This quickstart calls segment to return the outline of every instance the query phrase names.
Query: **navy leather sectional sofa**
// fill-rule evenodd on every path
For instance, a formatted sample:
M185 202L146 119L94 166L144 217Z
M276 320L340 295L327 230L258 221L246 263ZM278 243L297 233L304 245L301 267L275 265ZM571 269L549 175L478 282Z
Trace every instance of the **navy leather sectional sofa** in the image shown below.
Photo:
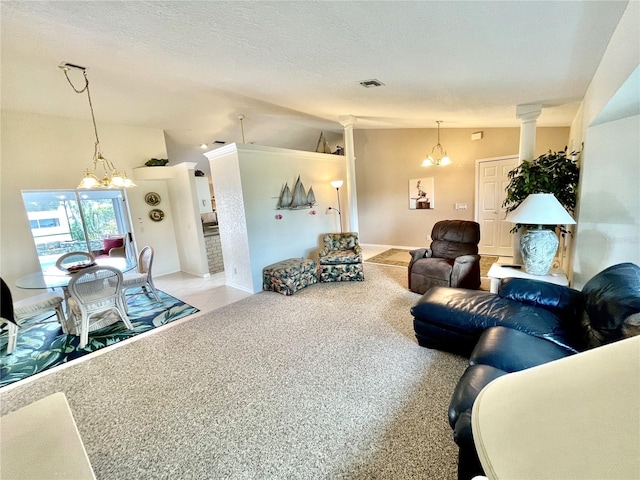
M474 445L471 424L471 410L476 397L489 382L503 375L549 362L640 333L640 267L631 263L622 263L605 269L590 280L581 291L535 280L512 278L503 279L498 294L479 291L434 286L426 292L412 309L416 338L421 346L458 353L469 357L469 366L460 379L452 395L448 413L450 424L454 432L454 439L459 447L458 480L468 480L483 473Z

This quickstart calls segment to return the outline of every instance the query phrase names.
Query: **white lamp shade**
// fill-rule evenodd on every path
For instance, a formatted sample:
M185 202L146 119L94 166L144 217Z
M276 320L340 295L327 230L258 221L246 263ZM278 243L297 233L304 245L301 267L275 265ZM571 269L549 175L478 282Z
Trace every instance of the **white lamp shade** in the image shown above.
M428 156L428 157L424 159L421 165L423 167L427 167L432 166L434 165L434 161L432 157L430 156Z
M336 180L331 182L332 187L336 188L340 188L343 184L343 180Z
M575 221L556 198L553 194L547 193L538 193L536 194L531 194L514 210L508 214L505 220L512 223L528 225L560 225L575 224Z

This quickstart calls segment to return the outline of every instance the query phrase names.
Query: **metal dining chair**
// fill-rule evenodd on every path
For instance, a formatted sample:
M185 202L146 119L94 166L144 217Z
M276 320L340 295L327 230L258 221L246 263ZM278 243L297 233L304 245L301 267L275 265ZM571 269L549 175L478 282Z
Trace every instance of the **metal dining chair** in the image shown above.
M20 329L24 323L31 319L43 316L44 314L49 313L49 316L55 315L62 328L63 332L66 333L66 323L62 307L63 297L55 293L51 292L33 296L14 302L13 301L11 292L4 280L0 278L1 288L1 313L2 323L6 324L8 336L7 351L7 355L13 353L17 343L17 337ZM38 319L39 322L45 319Z
M94 266L82 270L74 274L68 286L71 317L69 324L74 330L69 332L80 336L79 348L87 346L89 332L99 329L112 324L121 319L128 329L134 329L127 315L122 293L123 278L122 273L116 268L105 266Z
M149 295L149 290L159 303L162 301L154 285L151 273L154 254L153 248L149 246L145 246L140 252L138 260L137 272L125 273L123 277L123 290L126 294L127 290L138 287L142 289L142 292L133 294L131 295L137 295L144 294Z

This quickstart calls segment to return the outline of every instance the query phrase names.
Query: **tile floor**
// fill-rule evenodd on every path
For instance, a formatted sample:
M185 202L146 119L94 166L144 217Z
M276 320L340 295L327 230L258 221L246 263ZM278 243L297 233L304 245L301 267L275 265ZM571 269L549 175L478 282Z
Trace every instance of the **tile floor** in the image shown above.
M203 312L211 311L250 296L251 294L235 288L231 287L225 285L225 281L224 272L215 274L209 277L203 278L181 272L160 276L154 276L154 283L157 288L199 309Z

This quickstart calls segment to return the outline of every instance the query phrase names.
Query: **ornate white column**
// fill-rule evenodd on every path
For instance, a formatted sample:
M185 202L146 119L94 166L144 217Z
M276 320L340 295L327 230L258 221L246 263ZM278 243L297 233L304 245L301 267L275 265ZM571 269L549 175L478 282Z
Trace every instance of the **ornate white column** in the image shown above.
M347 178L346 176L347 208L347 224L344 231L352 231L357 232L359 227L358 224L357 201L356 184L355 161L355 155L353 133L353 126L357 123L357 118L351 115L339 116L339 121L344 128L345 153Z
M537 119L541 113L542 106L538 104L526 104L516 106L516 115L521 124L519 151L519 160L533 160L535 155L536 127Z
M542 106L538 104L524 104L516 106L516 115L520 122L519 164L524 160L530 161L535 158L536 129L537 119L541 113ZM513 253L514 263L519 264L523 263L521 248L522 227L514 235Z

